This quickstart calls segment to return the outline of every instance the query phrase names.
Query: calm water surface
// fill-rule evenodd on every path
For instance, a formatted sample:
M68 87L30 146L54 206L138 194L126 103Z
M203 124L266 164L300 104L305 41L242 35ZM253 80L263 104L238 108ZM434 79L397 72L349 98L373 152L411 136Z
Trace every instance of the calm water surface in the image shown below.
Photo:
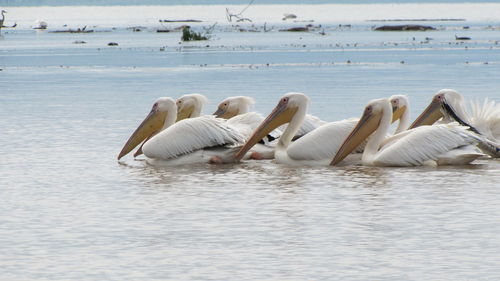
M207 95L211 102L205 113L212 112L221 98L233 95L249 95L258 100L255 109L267 115L281 95L289 91L303 91L312 98L310 113L331 121L359 115L369 99L404 93L410 96L412 116L416 116L440 88L455 88L469 98L491 98L499 102L500 52L494 41L499 31L473 27L470 35L477 39L464 45L454 45L454 30L425 33L374 34L362 28L323 37L316 34L250 33L221 33L215 41L178 46L178 34L161 37L155 33L134 33L127 31L81 35L39 34L24 32L7 34L0 42L0 118L2 159L0 166L0 280L282 280L500 280L500 183L500 161L482 160L465 167L371 168L367 167L321 168L296 168L267 161L218 166L204 164L171 168L156 168L129 157L118 163L116 157L123 144L148 111L156 97L198 92ZM431 35L436 41L430 45L411 47L415 35L417 41ZM120 41L120 48L105 48L107 41ZM87 40L85 47L70 43L76 40ZM334 46L358 42L360 47Z

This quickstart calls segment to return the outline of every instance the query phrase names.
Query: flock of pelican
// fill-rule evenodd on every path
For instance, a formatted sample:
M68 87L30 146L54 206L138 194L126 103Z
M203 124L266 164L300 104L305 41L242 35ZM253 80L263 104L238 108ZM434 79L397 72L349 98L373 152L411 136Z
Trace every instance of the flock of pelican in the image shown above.
M139 146L133 157L144 154L148 163L155 165L175 165L195 163L235 163L244 160L274 159L276 163L299 165L358 165L375 166L466 165L479 158L500 158L500 104L486 99L484 103L468 102L455 90L443 89L435 94L430 104L414 122L410 124L408 98L402 94L370 101L366 106L360 118L352 118L328 123L308 114L309 99L305 94L292 92L285 94L267 117L251 111L254 99L244 96L231 97L221 101L213 115L201 115L207 100L202 94L185 95L175 100L169 97L159 98L154 104L149 114L130 137L119 154L118 160ZM398 122L396 130L391 134L389 130L393 122Z

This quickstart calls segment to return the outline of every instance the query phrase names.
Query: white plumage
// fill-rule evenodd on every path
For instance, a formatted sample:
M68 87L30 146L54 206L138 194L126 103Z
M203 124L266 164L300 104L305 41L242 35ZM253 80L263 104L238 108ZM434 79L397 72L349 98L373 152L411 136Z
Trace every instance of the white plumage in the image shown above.
M317 117L309 114L306 114L304 120L299 129L296 133L294 137L294 140L302 137L323 125L324 125L330 122L328 122L324 121ZM286 130L286 125L284 125L279 128L282 132L285 128Z
M480 139L464 127L454 123L431 126L424 126L402 132L386 139L387 132L391 124L392 114L391 104L388 99L378 99L370 102L366 107L363 115L358 124L346 140L333 160L332 164L338 163L351 151L353 146L362 141L366 136L371 134L365 147L362 158L362 164L370 166L407 166L430 165L457 165L466 164L483 155L472 148ZM459 152L453 151L460 148Z
M469 119L471 125L477 129L480 133L488 139L496 142L500 142L500 104L495 102L491 100L485 99L482 105L479 101L471 101L470 104L471 111L471 115Z
M277 163L296 165L328 165L344 139L356 123L356 119L351 119L324 124L318 127L294 142L292 140L303 124L306 114L309 102L309 98L305 95L301 93L288 93L283 96L278 104L273 111L260 125L236 156L237 161L262 138L262 137L277 127L282 125L288 123L280 138L277 141L275 148L274 156Z
M431 126L424 126L413 129L406 134L395 135L396 138L388 145L381 147L377 154L373 158L371 163L375 166L417 166L427 164L433 164L432 160L438 165L466 164L483 155L473 146L478 140L466 128L454 123Z
M217 146L233 146L242 145L245 140L244 135L239 132L237 128L228 124L224 119L216 118L213 116L203 116L194 118L185 119L172 125L153 137L143 145L143 149L144 155L151 158L166 160L179 157L183 155L191 153L197 150Z
M291 143L287 150L287 152L290 158L296 160L309 160L320 161L325 164L328 164L341 146L344 140L352 130L358 121L357 117L343 120L325 124L297 140Z
M481 150L493 157L500 157L500 104L496 104L494 101L486 100L482 103L475 101L469 103L464 100L463 96L456 91L451 89L442 89L435 94L432 101L424 111L414 122L410 128L413 128L423 124L431 125L441 117L440 123L458 122L462 125L469 127L471 131L478 133L482 138L478 145Z

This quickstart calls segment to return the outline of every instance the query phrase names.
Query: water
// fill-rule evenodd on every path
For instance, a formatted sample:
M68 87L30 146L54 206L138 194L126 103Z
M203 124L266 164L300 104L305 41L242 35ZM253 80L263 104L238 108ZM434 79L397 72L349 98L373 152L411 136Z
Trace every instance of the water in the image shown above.
M462 28L467 23L441 23L444 28L435 32L379 33L370 30L371 24L361 23L340 31L335 24L325 25L325 37L316 33L236 32L228 25L220 24L211 41L178 44L180 33L157 34L151 26L136 34L124 28L88 34L61 34L33 31L29 29L7 30L0 42L0 144L2 155L0 176L0 280L251 280L495 280L500 278L499 200L500 164L499 160L481 160L465 167L372 168L368 167L291 167L267 161L218 166L204 164L171 168L156 168L128 156L118 163L115 159L125 141L149 110L152 103L159 96L177 97L190 91L205 94L211 102L204 113L211 113L221 99L233 95L249 95L256 99L255 109L267 115L281 95L289 91L302 91L311 97L310 113L331 121L359 115L370 99L403 93L410 97L412 117L418 115L438 89L455 88L468 98L490 98L499 102L500 52L497 44L499 23L473 23L466 32ZM474 40L456 44L454 37L456 33L471 36ZM118 48L107 47L107 42L119 42ZM76 40L85 40L87 44L71 44ZM421 43L426 37L434 38L428 43Z

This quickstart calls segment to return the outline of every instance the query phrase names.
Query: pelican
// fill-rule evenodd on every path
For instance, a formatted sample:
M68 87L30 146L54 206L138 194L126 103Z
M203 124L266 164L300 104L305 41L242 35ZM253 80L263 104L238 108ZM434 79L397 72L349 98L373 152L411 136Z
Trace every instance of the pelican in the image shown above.
M157 99L148 115L128 140L119 154L118 159L122 158L143 141L146 140L142 147L148 163L156 165L176 165L194 163L208 162L213 155L223 155L233 151L236 147L241 146L248 137L255 126L255 115L247 115L232 119L227 121L210 115L184 119L176 123L177 109L176 101L168 97Z
M409 102L408 98L404 95L392 95L389 99L392 106L393 114L393 118L392 123L399 119L398 125L393 134L397 134L407 130L410 124L409 107Z
M415 128L422 125L432 125L441 118L441 123L447 123L455 121L464 126L469 127L471 131L476 133L483 137L477 146L484 152L495 158L500 157L500 104L497 104L493 101L485 100L482 106L477 102L471 102L470 106L472 110L472 114L470 114L465 101L461 94L454 90L450 89L442 89L435 94L430 104L413 123L409 128Z
M346 139L331 162L332 165L337 165L346 157L363 141L370 136L363 152L361 163L367 166L407 166L457 164L466 164L484 155L475 150L475 145L479 139L465 127L452 123L433 126L424 126L397 134L391 137L389 141L385 139L392 120L393 110L389 99L378 99L372 101L367 105L359 122Z
M221 118L230 119L238 115L245 114L249 112L255 102L253 98L246 96L234 96L225 99L219 104L217 109L214 113L215 116ZM247 155L252 159L256 160L269 159L274 159L274 152L275 140L280 137L281 131L277 129L270 133L262 139L251 149L251 153ZM264 119L262 118L259 123ZM221 162L219 161L213 161L216 162Z
M182 96L176 100L177 110L177 115L176 122L180 121L187 118L199 117L204 107L208 102L207 98L200 94L192 93L194 94L187 94ZM146 138L141 146L137 150L134 154L134 157L136 157L143 154L142 147L147 140L150 138ZM149 136L152 137L153 135Z
M208 99L203 95L195 93L191 94L187 94L182 96L176 100L177 108L177 122L187 118L192 118L201 116L201 113L204 107L208 103Z
M249 112L252 107L255 103L254 99L250 97L246 96L233 96L226 99L219 103L217 110L212 114L217 117L227 119L229 119L235 116Z
M188 94L182 96L175 101L177 105L177 117L175 122L179 122L183 119L195 117L199 117L203 108L208 102L207 98L203 95L197 94ZM141 146L137 150L134 154L134 158L142 154L142 147L153 135L145 139Z
M293 142L292 141L297 132L300 128L305 118L309 103L309 99L305 94L301 93L292 92L284 95L269 116L264 120L234 157L233 161L240 161L247 152L250 149L260 140L276 128L284 124L289 123L276 143L274 155L276 163L296 165L328 165L331 159L336 152L342 141L355 125L355 120L349 119L325 124Z

